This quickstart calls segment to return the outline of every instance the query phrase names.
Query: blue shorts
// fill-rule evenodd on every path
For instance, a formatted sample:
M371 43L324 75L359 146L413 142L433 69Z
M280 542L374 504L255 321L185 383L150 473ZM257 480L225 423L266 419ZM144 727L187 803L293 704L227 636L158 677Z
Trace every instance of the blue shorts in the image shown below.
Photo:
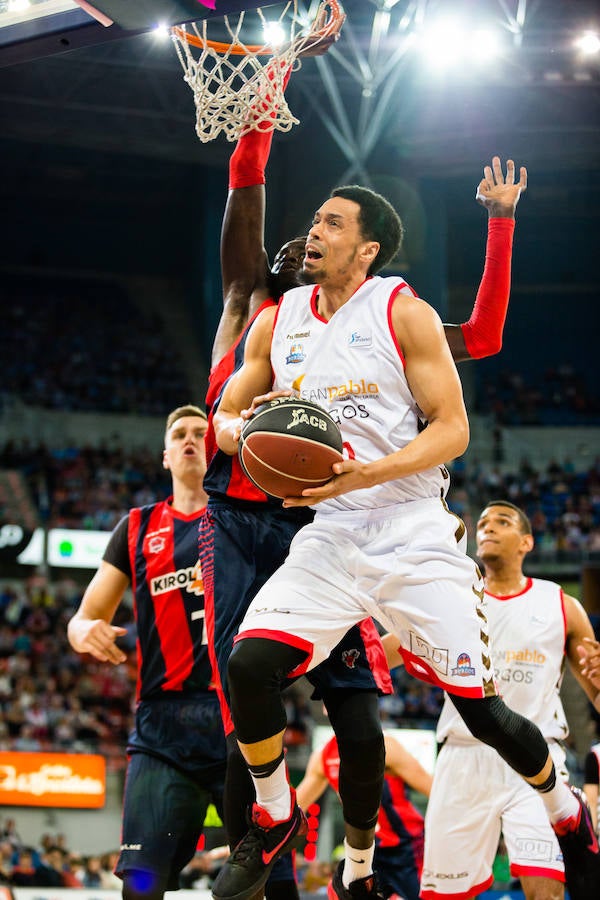
M143 752L134 752L130 757L126 779L123 806L122 839L119 858L114 872L121 878L127 873L134 871L157 879L165 890L176 890L179 886L179 874L194 855L202 829L209 803L213 802L221 815L223 782L216 782L210 790L166 761Z
M385 897L389 897L396 894L407 900L419 900L421 868L415 857L415 848L409 844L395 847L376 847L373 865L378 877L381 888ZM419 860L422 860L422 840Z
M200 521L199 546L205 593L205 613L209 647L220 681L219 690L225 730L228 735L233 729L229 708L229 697L227 685L227 664L239 626L251 602L260 589L287 557L291 541L298 531L313 518L313 511L305 508L285 510L276 506L215 500L210 498L206 515ZM351 629L332 652L331 657L309 673L309 679L315 688L315 699L324 696L325 692L339 688L350 688L391 693L392 687L384 654L372 619Z
M213 785L223 781L226 765L226 743L222 725L219 702L216 691L183 694L179 692L165 692L158 697L142 701L138 705L135 716L135 725L128 742L128 754L143 753L159 758L182 772L200 786L211 790Z

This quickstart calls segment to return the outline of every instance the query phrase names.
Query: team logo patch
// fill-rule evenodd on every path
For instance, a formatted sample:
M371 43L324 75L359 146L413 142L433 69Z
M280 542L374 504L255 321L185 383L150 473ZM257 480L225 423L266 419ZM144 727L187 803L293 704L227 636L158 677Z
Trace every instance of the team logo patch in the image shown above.
M289 354L285 357L286 364L296 364L300 363L304 361L306 357L302 343L295 343L290 346Z
M354 331L349 335L348 342L348 346L354 349L359 348L367 348L372 346L372 336L370 332L362 332Z
M164 537L156 536L151 538L148 542L148 551L154 554L162 552L166 545L166 541Z
M451 674L456 676L465 677L472 675L475 675L475 669L471 664L470 656L466 653L461 653L457 659L456 667L451 670Z
M352 669L356 668L356 663L360 656L360 651L356 649L351 649L349 650L344 650L342 653L342 661L348 668Z

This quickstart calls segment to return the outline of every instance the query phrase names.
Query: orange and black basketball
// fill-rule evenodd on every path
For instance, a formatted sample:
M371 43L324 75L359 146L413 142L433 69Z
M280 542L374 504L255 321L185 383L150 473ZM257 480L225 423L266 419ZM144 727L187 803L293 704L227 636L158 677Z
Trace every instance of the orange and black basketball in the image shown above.
M253 417L246 422L242 430L239 445L239 456L243 469L252 482L267 494L279 498L300 496L303 489L319 486L327 482L333 475L332 464L342 460L342 436L338 426L329 413L315 403L293 397L283 397L268 402L259 407Z

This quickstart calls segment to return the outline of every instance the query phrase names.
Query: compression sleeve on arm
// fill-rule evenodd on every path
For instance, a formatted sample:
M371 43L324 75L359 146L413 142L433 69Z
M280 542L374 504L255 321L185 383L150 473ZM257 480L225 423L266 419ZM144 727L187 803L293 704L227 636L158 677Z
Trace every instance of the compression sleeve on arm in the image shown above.
M491 218L488 222L488 233L484 271L470 319L461 325L462 332L467 350L472 358L478 359L498 353L502 345L502 335L508 307L510 292L512 247L515 224L515 220L511 218Z
M273 127L266 130L250 130L241 136L230 159L229 168L229 190L257 185L265 184L265 169L269 157L273 135ZM291 73L289 68L284 78L284 88L286 87Z

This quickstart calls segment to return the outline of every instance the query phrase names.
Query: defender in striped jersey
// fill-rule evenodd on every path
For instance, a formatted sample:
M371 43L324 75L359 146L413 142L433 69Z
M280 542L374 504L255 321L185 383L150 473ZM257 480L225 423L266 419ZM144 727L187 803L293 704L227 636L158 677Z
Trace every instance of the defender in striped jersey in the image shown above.
M76 651L118 666L127 659L117 642L127 631L111 624L127 587L131 585L137 629L137 698L135 726L128 743L128 765L123 806L122 843L116 872L123 880L123 900L161 900L165 891L179 888L179 874L195 853L208 806L212 801L221 815L226 762L226 746L206 638L203 574L198 557L197 532L207 501L201 482L206 469L204 441L207 425L205 412L191 405L175 409L167 418L163 464L172 473L173 497L148 506L131 509L112 533L101 564L68 626L69 641Z

